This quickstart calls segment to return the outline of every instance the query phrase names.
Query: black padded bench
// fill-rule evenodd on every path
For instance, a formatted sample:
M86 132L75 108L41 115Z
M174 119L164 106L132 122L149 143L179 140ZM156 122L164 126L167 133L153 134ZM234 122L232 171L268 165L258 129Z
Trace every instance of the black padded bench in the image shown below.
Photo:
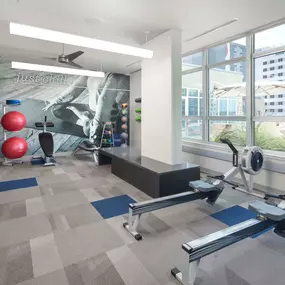
M134 186L153 198L157 198L180 193L191 190L189 186L189 181L200 180L200 166L185 162L175 165L170 165L151 159L141 156L139 151L129 147L125 148L119 147L114 148L105 148L99 150L98 159L99 165L111 164L112 173Z

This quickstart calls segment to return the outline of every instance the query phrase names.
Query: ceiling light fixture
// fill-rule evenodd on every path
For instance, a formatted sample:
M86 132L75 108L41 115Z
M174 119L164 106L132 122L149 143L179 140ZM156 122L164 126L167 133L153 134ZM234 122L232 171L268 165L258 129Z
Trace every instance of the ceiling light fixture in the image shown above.
M104 72L76 69L61 67L44 65L27 63L11 61L11 67L14 69L29 70L45 72L54 73L66 74L77 75L93 77L98 77L102 78L105 76Z
M31 26L10 22L10 34L32 38L54 42L67 44L77 46L89 48L104 51L134 56L145 58L153 58L153 51L141 48L125 45L107 41L80 36L46 29Z
M186 43L193 40L203 36L210 33L214 32L221 29L234 23L238 21L238 18L234 18L234 19L223 24L209 30L205 32L193 37L186 40L185 43Z

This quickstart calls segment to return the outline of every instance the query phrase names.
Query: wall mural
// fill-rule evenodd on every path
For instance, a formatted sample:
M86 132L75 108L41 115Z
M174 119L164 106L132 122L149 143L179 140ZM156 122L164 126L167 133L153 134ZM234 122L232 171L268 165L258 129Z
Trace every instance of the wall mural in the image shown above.
M113 73L106 73L105 78L100 78L81 76L50 74L32 71L24 71L11 69L11 63L0 61L0 104L4 103L8 99L16 99L21 100L22 104L18 107L8 108L7 111L14 110L23 113L26 118L26 128L17 133L17 136L26 139L29 148L27 155L41 154L41 150L38 139L39 130L35 127L35 122L43 121L45 116L54 123L54 127L48 130L53 133L55 152L72 151L82 139L88 139L99 144L104 123L108 121L113 121L114 130L115 144L118 145L122 142L120 137L122 120L122 104L129 102L129 76Z

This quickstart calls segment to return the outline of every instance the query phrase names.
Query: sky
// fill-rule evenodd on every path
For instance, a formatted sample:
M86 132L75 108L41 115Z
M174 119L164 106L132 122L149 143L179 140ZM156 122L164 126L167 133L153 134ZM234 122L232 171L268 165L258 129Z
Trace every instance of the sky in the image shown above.
M277 47L285 45L285 23L284 25L278 26L274 28L269 29L256 34L255 39L255 48L258 49L269 47ZM236 40L233 42L245 45L246 41L245 38L241 38L243 39Z

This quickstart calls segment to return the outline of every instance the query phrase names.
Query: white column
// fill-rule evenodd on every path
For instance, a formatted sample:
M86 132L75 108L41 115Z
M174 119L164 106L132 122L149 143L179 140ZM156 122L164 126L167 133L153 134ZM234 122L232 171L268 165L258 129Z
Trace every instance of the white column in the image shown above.
M146 47L154 51L154 57L151 59L144 59L142 62L142 127L141 132L142 136L141 145L142 146L141 155L158 161L173 165L181 162L181 149L182 145L181 122L182 118L181 109L181 54L181 32L177 30L171 30L157 37L148 43Z

